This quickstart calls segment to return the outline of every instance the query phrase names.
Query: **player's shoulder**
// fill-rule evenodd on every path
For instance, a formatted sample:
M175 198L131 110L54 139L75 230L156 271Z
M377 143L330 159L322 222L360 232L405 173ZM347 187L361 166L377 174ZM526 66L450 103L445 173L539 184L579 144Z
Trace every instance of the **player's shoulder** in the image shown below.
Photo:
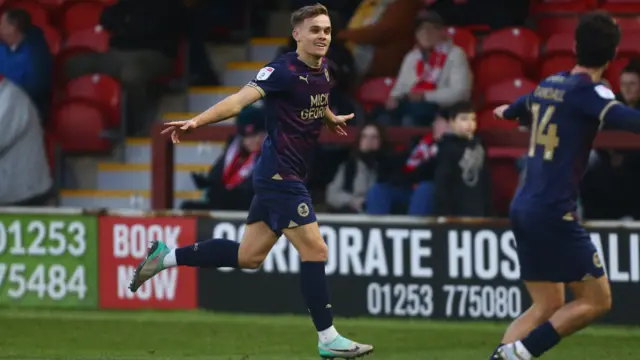
M546 88L552 88L562 90L565 94L570 96L575 95L579 96L588 95L597 95L601 98L615 100L615 95L611 89L603 82L594 82L590 76L584 73L572 74L568 72L561 72L549 76L540 82L539 87Z
M279 56L275 59L267 64L259 70L256 79L262 81L266 80L270 78L276 78L281 79L285 77L291 76L293 68L291 62L292 54L296 53L286 53Z

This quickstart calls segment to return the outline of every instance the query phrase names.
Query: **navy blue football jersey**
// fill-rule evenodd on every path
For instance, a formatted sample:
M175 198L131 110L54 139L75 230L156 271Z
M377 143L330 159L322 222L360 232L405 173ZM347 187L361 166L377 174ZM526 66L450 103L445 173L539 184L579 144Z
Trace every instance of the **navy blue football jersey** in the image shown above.
M527 157L524 182L518 191L513 201L513 206L523 207L532 206L541 206L564 213L573 213L576 209L576 203L579 193L580 182L586 169L590 152L596 135L606 119L611 108L618 104L612 91L602 84L594 82L588 74L572 74L564 72L549 77L542 81L533 92L520 98L505 110L505 118L510 119L531 117L531 134Z
M285 54L259 71L255 79L248 84L263 95L267 129L268 135L264 143L261 155L253 174L257 179L292 180L305 181L308 176L326 110L329 105L329 95L332 83L326 59L323 59L321 68L312 68L299 60L296 52Z

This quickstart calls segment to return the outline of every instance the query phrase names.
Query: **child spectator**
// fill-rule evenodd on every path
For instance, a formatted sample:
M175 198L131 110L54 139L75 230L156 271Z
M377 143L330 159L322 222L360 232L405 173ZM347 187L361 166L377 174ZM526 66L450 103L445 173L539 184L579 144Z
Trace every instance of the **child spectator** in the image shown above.
M449 110L449 132L444 134L438 143L438 150L435 174L435 214L439 216L449 216L482 217L491 215L491 181L486 152L479 139L475 136L476 124L476 115L472 103L461 103L456 105Z

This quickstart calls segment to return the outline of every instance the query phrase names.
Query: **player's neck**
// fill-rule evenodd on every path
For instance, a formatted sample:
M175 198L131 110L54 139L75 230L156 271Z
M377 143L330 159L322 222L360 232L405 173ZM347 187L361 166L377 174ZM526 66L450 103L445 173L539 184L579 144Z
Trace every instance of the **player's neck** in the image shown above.
M304 63L308 66L312 68L320 68L322 63L322 57L319 57L311 55L307 53L302 52L298 50L299 51L296 51L298 55L298 59Z
M593 82L599 82L602 78L602 74L603 76L604 69L597 69L584 67L584 66L577 65L572 69L571 74L581 74L579 73L587 74L590 76Z

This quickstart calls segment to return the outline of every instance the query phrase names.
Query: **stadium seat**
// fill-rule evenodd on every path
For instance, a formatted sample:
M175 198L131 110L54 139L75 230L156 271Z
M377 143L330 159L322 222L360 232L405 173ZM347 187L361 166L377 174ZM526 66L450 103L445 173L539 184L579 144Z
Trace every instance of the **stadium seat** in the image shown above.
M477 120L477 126L478 130L491 129L516 129L518 126L518 122L516 121L503 120L494 118L493 113L494 107L487 107L482 110L478 113Z
M495 31L486 36L482 45L482 52L480 56L494 52L504 52L512 55L522 60L527 66L532 68L537 62L539 56L540 40L539 36L531 30L524 28L513 27L511 28L506 28Z
M32 24L42 28L50 25L49 16L47 10L36 1L34 0L19 0L15 1L11 1L7 2L6 7L9 8L17 8L22 9L26 11L30 14Z
M560 33L552 35L546 42L544 48L544 54L549 55L557 53L574 53L574 36L573 32L568 32L566 33Z
M616 17L615 19L621 30L623 34L626 32L640 32L640 16L624 16Z
M541 80L549 76L557 73L563 71L568 71L572 69L576 64L576 58L573 53L563 52L557 52L550 54L545 54L541 59L538 69L538 79Z
M99 105L89 100L77 99L72 99L59 104L54 108L51 120L51 126L53 133L60 141L62 148L65 152L84 153L88 152L103 153L110 150L112 144L100 135L108 128L106 116Z
M525 78L514 78L507 80L492 85L487 88L484 94L484 106L492 108L504 104L513 102L519 97L533 91L536 87L537 84Z
M473 59L476 55L477 41L476 37L472 32L468 30L463 28L449 27L448 32L453 42L464 50L466 54L469 59Z
M51 54L55 57L59 53L61 46L61 36L58 31L54 28L50 26L43 26L42 29L50 50Z
M542 38L547 39L552 35L558 33L569 33L573 34L576 27L578 23L578 16L544 16L536 19L536 26L537 32Z
M597 0L532 0L530 8L530 14L534 15L541 14L556 13L554 14L563 13L570 13L583 12L595 9L597 6Z
M640 13L640 0L605 0L600 8L609 12L613 14L625 15L634 14Z
M640 44L637 39L640 39L640 32L623 32L618 49L617 57L636 57L640 56Z
M61 23L61 27L67 36L76 32L95 27L100 24L100 18L105 5L105 4L99 1L72 1L63 11Z
M506 53L493 53L477 57L473 63L475 81L474 86L474 95L476 96L493 84L506 80L519 77L526 77L527 71L525 64L521 60L510 54Z
M620 75L623 69L627 66L629 62L629 58L617 58L609 64L604 77L610 82L612 90L615 92L618 92L620 88L619 81L620 83Z
M103 27L99 25L91 28L72 33L68 37L65 42L64 48L71 48L82 47L89 48L97 52L104 52L108 50L109 46L109 40L110 34L102 28Z
M91 100L102 105L107 115L107 124L111 127L115 127L120 124L122 116L122 91L119 82L115 79L107 75L101 74L94 74L79 77L71 80L66 84L65 91L65 96L69 99L84 99Z
M386 104L390 93L395 83L395 79L390 77L380 77L367 80L362 84L358 90L357 95L358 100L362 103L363 107L368 111L376 105L382 105Z

